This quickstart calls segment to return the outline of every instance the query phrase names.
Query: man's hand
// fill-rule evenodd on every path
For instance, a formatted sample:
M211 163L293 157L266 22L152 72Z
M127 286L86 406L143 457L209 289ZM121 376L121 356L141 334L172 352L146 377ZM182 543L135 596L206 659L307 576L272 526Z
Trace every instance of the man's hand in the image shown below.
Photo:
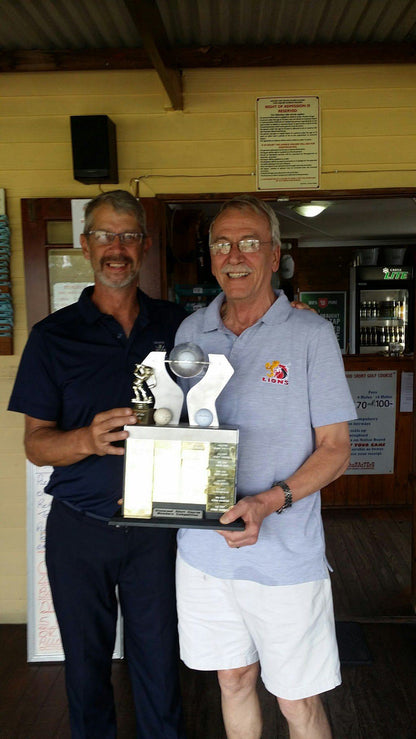
M255 495L245 497L240 500L219 519L222 524L227 524L232 522L241 517L245 524L245 531L219 531L231 548L238 548L255 544L257 541L261 525L265 517L270 513L260 496Z
M306 303L296 300L295 300L290 303L292 307L302 310L306 309L311 311L317 313L317 311Z
M86 428L89 438L88 442L90 450L90 454L95 454L99 456L103 456L107 454L116 455L124 455L124 447L118 446L114 446L114 442L125 440L128 436L128 432L121 428L125 425L136 424L136 416L132 413L131 409L124 408L120 408L98 413L94 418L90 426Z
M96 414L91 424L81 428L66 431L58 428L56 421L46 421L25 415L25 448L28 459L36 465L66 466L77 462L93 454L100 456L109 455L124 455L124 448L113 443L127 439L129 433L123 430L123 426L135 424L137 419L130 408L118 408Z

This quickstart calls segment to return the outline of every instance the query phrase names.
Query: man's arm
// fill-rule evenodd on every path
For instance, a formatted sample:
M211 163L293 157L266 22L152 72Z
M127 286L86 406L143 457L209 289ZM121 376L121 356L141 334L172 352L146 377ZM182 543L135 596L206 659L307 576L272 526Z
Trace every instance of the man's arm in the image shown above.
M101 456L108 454L117 455L124 455L124 447L114 446L113 442L126 439L129 433L123 430L124 424L133 424L137 421L130 408L119 408L100 413L95 416L90 426L68 431L64 431L58 428L56 422L38 419L25 415L25 428L24 443L27 458L33 463L39 466L47 465L56 466L70 465L94 454Z
M315 428L315 439L316 447L314 452L294 474L285 479L292 492L294 503L327 485L342 475L348 467L350 456L350 448L349 429L347 421ZM232 547L239 547L256 543L261 525L264 518L278 510L284 503L284 493L280 487L275 487L253 496L248 496L242 499L219 519L221 523L229 523L240 517L245 521L245 530L241 532L220 532Z

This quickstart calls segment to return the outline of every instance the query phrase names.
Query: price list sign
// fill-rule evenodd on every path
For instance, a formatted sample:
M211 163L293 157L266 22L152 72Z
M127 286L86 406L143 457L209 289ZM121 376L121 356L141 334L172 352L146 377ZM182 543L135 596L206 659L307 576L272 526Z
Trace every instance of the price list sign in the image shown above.
M345 474L394 474L394 466L396 395L397 373L393 371L376 371L372 372L347 372L346 375L352 396L355 402L358 419L349 422L351 445L351 457L350 464Z
M314 189L319 188L320 138L319 99L313 96L305 97L288 97L258 98L256 102L256 110L257 132L256 136L257 162L257 190L279 190Z

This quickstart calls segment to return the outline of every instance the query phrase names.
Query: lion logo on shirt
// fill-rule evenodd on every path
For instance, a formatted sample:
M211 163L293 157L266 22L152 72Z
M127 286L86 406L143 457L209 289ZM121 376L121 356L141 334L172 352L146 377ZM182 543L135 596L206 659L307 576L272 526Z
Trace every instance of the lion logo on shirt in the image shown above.
M289 372L288 367L279 361L277 360L265 363L266 376L262 378L263 382L274 383L272 384L288 385L288 376Z

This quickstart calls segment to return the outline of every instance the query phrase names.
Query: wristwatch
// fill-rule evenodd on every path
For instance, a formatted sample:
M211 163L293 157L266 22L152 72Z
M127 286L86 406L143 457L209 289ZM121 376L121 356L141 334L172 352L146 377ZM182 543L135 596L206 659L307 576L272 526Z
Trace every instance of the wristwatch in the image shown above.
M292 492L286 481L274 481L271 487L279 486L283 490L285 499L284 503L275 513L280 514L285 510L291 507L293 502L292 497Z

